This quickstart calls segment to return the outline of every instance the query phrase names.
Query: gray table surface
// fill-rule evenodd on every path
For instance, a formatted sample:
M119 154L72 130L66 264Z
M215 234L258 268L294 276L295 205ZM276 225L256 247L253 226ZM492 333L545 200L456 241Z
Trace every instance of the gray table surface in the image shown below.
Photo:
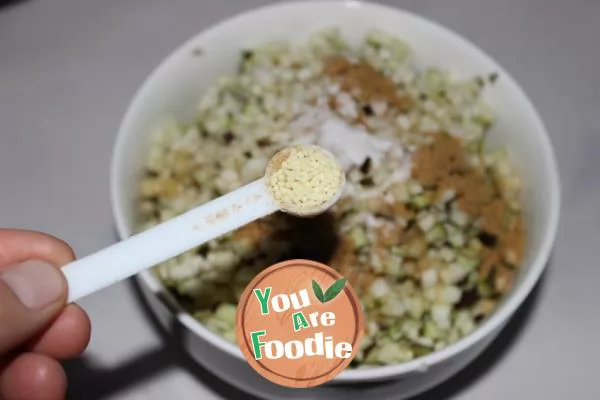
M7 3L0 0L0 226L36 229L55 234L71 243L79 255L85 255L116 241L109 201L108 166L116 130L130 99L145 77L174 47L203 28L231 14L263 4L266 0L33 0ZM600 399L596 359L600 354L600 325L595 290L600 273L597 263L600 225L600 131L600 0L387 0L391 3L439 21L469 38L490 53L514 75L534 101L548 127L559 160L563 189L563 207L557 243L549 268L536 291L492 347L467 370L419 400L451 398L460 399ZM93 337L87 354L66 364L71 382L70 397L77 399L203 399L242 398L240 394L197 367L158 331L131 282L120 283L81 301L93 320Z

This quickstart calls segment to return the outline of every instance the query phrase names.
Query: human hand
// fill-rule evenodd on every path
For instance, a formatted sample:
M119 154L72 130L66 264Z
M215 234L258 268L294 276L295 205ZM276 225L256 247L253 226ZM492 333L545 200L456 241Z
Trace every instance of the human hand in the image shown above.
M72 357L81 353L88 344L90 336L90 322L85 312L75 304L66 305L67 283L58 268L72 261L75 257L72 249L63 241L45 234L31 231L0 229L0 400L47 400L64 399L66 390L66 376L58 360Z

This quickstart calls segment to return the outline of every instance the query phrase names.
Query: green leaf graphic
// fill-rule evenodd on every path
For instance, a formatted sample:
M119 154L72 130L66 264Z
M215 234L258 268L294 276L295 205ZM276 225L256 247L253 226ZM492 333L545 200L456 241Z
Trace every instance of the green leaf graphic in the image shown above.
M322 303L324 303L324 297L323 292L321 288L317 282L313 279L312 281L312 285L313 291L318 300Z
M327 302L334 299L343 289L347 280L346 278L341 278L333 283L326 291L324 295L324 301L322 302Z

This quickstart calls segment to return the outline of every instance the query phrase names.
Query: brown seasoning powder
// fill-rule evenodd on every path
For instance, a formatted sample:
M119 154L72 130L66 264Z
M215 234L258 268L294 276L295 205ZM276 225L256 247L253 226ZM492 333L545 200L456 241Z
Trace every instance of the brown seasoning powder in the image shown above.
M487 178L483 170L469 166L461 142L456 138L444 133L438 133L430 145L421 147L413 155L412 177L425 185L436 188L438 199L448 190L455 190L459 208L481 222L483 231L496 237L498 243L491 248L484 249L482 263L478 269L483 278L493 273L495 289L500 293L506 292L510 287L514 278L514 273L510 270L520 263L524 254L525 238L522 215L513 215L508 204L491 180Z
M339 55L328 58L326 61L324 70L325 74L341 85L339 89L352 95L359 101L365 103L377 101L384 101L402 111L408 109L412 104L412 99L407 96L400 96L397 92L396 86L393 81L376 70L370 65L363 61L356 63L352 63L345 57Z

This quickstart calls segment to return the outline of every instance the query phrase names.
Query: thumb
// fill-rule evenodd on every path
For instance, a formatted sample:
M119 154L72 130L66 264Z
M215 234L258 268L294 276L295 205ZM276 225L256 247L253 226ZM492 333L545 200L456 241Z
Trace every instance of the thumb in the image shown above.
M22 344L48 325L65 305L67 293L67 285L64 277L60 270L48 262L39 260L29 260L5 269L0 274L0 355L5 353Z

